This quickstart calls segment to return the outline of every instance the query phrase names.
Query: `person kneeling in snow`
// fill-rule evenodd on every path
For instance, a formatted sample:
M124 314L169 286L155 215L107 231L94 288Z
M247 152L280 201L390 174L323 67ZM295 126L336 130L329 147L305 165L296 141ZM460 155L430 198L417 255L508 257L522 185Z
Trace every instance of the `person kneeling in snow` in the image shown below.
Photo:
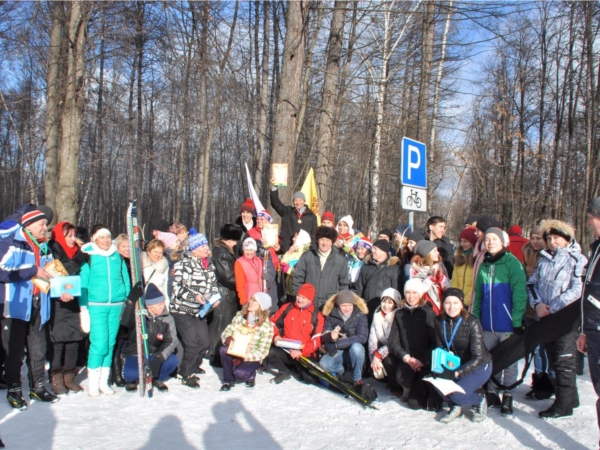
M355 388L362 384L362 371L365 358L365 344L367 343L369 330L367 317L368 308L364 300L347 289L340 292L330 297L323 307L323 314L326 318L322 340L328 353L321 357L320 364L325 370L336 375L341 376L347 369L349 373L342 378L350 380L350 376Z
M173 353L177 344L177 334L174 319L166 309L165 297L154 284L149 283L144 294L144 302L145 306L143 313L146 317L146 331L148 338L148 349L150 356L150 366L153 378L153 386L163 393L169 389L164 382L177 367L179 362L177 356ZM128 298L125 304L121 320L121 324L129 329L129 335L126 349L122 352L125 359L123 371L123 377L127 384L125 389L129 392L136 392L139 377L135 317L135 302Z
M269 294L262 292L258 292L251 297L250 301L245 304L241 311L236 314L231 323L223 332L221 338L224 345L220 347L220 356L223 367L223 382L220 391L228 391L234 386L236 381L245 381L246 386L252 389L255 385L255 377L262 360L267 357L273 337L273 326L269 319L270 309L272 300ZM252 335L244 357L242 358L228 354L228 350L237 333Z

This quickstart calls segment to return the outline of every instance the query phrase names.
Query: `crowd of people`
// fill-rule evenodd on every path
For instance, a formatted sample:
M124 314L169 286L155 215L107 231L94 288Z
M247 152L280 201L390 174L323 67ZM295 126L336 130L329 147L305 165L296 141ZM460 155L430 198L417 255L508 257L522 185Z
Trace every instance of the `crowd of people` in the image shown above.
M453 246L446 233L446 220L431 216L423 228L382 229L375 237L357 230L350 214L337 221L330 210L319 218L311 211L302 192L293 194L293 205L284 205L274 185L269 200L281 219L279 241L271 244L262 232L274 220L267 210L257 211L251 199L243 202L238 219L222 226L212 246L206 236L179 223L157 222L141 256L144 285L131 283L131 256L127 235L115 235L102 223L87 229L61 221L48 230L54 214L47 206L23 205L0 225L0 306L2 318L1 384L12 407L27 409L21 385L21 367L26 356L31 400L56 403L60 396L83 391L75 376L86 366L88 396L114 395L116 386L134 393L138 388L138 349L135 324L135 303L143 297L153 387L160 392L168 392L167 380L176 379L191 389L198 389L207 364L222 369L222 391L229 391L239 382L252 389L258 373L270 372L276 385L294 377L304 382L324 384L298 363L301 358L310 358L368 400L376 399L378 393L365 380L372 377L381 381L408 409L448 410L440 420L446 424L465 414L476 423L486 418L488 408L499 407L501 415L513 415L513 391L520 381L516 363L495 369L491 350L582 298L583 321L579 332L570 332L536 347L531 389L526 398L532 401L554 397L551 407L538 412L541 418L569 417L579 405L576 381L578 352L588 351L591 376L596 392L600 394L600 269L600 197L592 201L588 209L589 224L598 239L592 244L589 261L580 248L571 224L557 220L543 220L531 230L527 240L519 226L512 226L507 233L494 217L469 215ZM58 274L51 272L52 261L60 261L68 275L80 278L80 295L52 294L47 285ZM460 363L432 370L434 352L441 349L459 358ZM429 378L452 380L460 389L442 392ZM47 361L51 390L45 383Z

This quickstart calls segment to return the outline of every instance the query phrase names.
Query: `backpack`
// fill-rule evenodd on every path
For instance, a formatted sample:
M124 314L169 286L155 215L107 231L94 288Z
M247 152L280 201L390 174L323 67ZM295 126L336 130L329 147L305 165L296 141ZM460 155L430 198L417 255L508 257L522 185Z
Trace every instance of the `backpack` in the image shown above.
M284 321L293 306L293 302L290 302L277 320L275 324L278 329L281 336L285 335L284 334ZM311 322L314 330L316 331L318 320L319 308L314 307L312 315L312 320Z

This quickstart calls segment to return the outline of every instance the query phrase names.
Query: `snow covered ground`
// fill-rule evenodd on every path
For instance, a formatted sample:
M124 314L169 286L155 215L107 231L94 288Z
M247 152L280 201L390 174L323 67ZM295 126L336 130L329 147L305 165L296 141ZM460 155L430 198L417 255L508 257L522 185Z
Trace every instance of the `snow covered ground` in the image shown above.
M26 412L13 411L5 400L0 399L0 432L8 449L236 449L387 449L410 448L495 449L501 446L505 448L564 449L574 450L596 448L598 440L595 412L595 395L587 373L578 379L581 404L572 417L547 421L537 418L537 412L548 407L552 401L525 402L524 397L528 386L520 386L515 393L515 413L513 418L502 418L498 409L490 410L485 422L476 424L463 417L447 425L437 422L442 413L409 410L402 406L378 382L374 382L381 396L376 403L379 410L367 410L322 388L302 384L292 378L280 385L269 384L270 374L259 375L255 389L248 389L242 384L227 392L220 392L219 372L210 368L201 380L202 388L196 391L183 386L176 380L169 380L170 393L162 394L157 392L152 400L117 388L116 396L91 399L86 393L64 396L58 403L49 405L34 402Z

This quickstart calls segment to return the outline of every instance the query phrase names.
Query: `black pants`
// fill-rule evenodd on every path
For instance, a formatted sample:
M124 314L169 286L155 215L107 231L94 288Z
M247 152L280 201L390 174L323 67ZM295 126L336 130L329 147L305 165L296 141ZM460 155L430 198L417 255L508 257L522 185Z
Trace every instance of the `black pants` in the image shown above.
M272 345L270 348L268 356L264 359L269 368L274 369L281 373L284 372L289 372L291 367L294 367L296 364L292 357L286 352L282 348Z
M77 363L77 359L79 354L79 347L82 341L72 341L68 342L52 342L52 354L51 369L54 370L62 369L67 370L75 368Z
M180 372L183 377L187 377L195 373L209 349L209 334L206 320L201 320L194 316L187 314L174 313L173 315L175 322L179 338L183 347L184 352L180 368Z
M549 365L555 370L556 379L555 400L552 407L557 411L563 414L568 414L572 412L573 408L579 406L579 402L578 393L576 385L576 377L575 364L577 348L576 347L576 341L578 337L578 332L576 331L567 334L558 339L545 344Z
M587 350L590 375L593 386L598 397L596 401L596 406L598 426L600 430L600 333L590 332L586 332Z
M6 354L5 367L5 380L7 384L20 384L20 377L21 367L23 363L25 347L27 347L30 383L34 386L44 383L47 343L47 332L45 324L40 331L41 320L40 309L32 306L30 322L17 319L2 318L1 322L2 328L2 337L4 348Z
M408 364L403 361L399 361L396 371L396 380L398 384L404 388L410 389L413 387L413 383L418 379L421 379L425 376L429 374L430 370L430 364L426 363L423 368L419 371L414 371ZM422 360L417 357L417 359Z

